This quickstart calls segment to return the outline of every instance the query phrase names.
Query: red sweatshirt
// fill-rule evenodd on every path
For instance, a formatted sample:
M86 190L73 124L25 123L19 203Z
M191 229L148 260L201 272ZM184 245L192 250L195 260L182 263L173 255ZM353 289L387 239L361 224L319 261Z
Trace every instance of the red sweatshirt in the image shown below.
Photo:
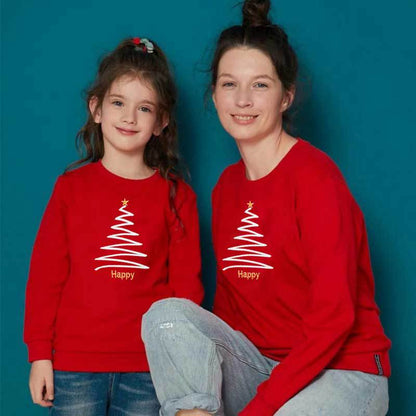
M132 180L119 177L107 171L100 162L89 164L59 177L41 223L33 251L27 288L24 338L29 350L29 360L53 359L54 369L70 371L115 372L149 371L144 346L140 338L141 317L155 300L173 296L188 298L197 303L201 302L203 295L200 273L199 229L195 195L189 186L179 180L175 202L177 216L169 206L169 183L156 173L144 180Z
M227 168L220 178L213 192L213 237L218 270L214 312L234 328L244 333L259 349L263 355L281 362L272 372L270 378L259 386L257 394L240 414L262 416L273 415L280 407L309 383L325 368L355 370L389 376L390 368L388 353L391 343L384 333L379 318L379 311L374 300L374 282L370 263L369 250L363 216L337 167L326 155L303 140L299 140L275 169L263 178L253 181L246 180L244 163L240 162Z

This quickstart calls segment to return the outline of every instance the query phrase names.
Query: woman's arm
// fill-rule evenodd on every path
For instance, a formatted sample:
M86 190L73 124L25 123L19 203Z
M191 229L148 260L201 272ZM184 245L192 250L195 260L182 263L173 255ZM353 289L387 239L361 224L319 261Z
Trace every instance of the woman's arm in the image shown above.
M244 415L265 414L273 414L292 397L308 384L327 366L340 350L348 336L354 323L357 280L357 262L362 220L360 212L342 179L333 177L312 179L303 185L297 196L297 209L299 233L307 265L308 276L310 280L309 303L302 319L302 327L303 339L273 371L269 379L260 385L257 394L240 414Z

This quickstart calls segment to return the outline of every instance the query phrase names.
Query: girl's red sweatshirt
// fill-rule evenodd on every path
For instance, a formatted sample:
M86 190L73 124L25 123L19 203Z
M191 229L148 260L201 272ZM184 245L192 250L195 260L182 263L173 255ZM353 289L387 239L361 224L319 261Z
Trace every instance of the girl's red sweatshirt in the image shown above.
M154 301L171 296L188 298L197 303L202 302L203 290L200 278L200 258L199 229L195 195L189 186L179 179L173 209L169 200L170 184L156 172L145 180L124 179L111 173L99 162L89 164L59 177L45 213L34 245L27 288L24 339L28 346L29 360L52 359L55 370L103 372L149 371L144 346L140 338L142 316Z

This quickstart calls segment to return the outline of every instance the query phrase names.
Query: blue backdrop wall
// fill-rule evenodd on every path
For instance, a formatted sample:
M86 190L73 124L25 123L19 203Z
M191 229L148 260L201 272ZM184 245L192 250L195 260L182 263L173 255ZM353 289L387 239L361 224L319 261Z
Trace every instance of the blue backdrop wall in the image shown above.
M240 22L240 7L233 7L237 0L147 1L73 0L69 2L55 2L43 0L3 0L2 7L1 220L2 263L1 273L1 415L42 415L45 411L31 404L27 384L29 366L26 361L26 349L22 341L24 294L31 249L38 225L56 177L68 163L75 159L74 136L86 117L81 93L93 79L98 59L116 45L120 39L130 36L148 36L156 39L170 57L180 92L178 115L182 152L192 174L192 184L198 195L201 221L204 279L207 290L207 306L212 302L215 287L214 276L215 267L210 240L210 192L223 168L238 158L233 142L222 130L210 105L205 109L203 97L209 78L205 72L214 41L221 28ZM414 23L416 4L413 0L377 1L300 0L295 2L273 1L273 16L288 32L300 59L302 69L301 104L296 123L298 134L327 152L339 165L366 217L376 280L377 298L386 332L393 341L390 415L413 415L415 410L416 270L414 258L415 224L415 156L414 111L416 61Z

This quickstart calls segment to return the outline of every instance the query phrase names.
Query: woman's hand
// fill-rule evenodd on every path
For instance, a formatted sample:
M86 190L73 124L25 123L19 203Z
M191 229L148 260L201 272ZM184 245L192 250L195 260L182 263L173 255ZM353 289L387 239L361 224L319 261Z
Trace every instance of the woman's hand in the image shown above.
M54 396L53 369L51 360L37 360L32 363L29 380L29 386L33 402L43 407L51 407Z

